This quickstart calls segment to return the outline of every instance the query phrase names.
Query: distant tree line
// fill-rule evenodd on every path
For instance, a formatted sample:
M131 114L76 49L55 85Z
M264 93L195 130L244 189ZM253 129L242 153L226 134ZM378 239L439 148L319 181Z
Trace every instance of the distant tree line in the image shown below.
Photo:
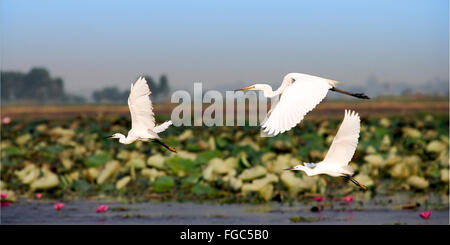
M1 83L1 98L2 102L10 102L17 101L46 103L47 102L73 102L80 103L84 102L84 98L79 96L68 94L64 91L64 81L60 78L52 78L49 73L45 68L32 68L28 73L9 71L1 71L0 75Z
M130 90L121 91L116 87L106 87L100 90L97 90L92 93L92 97L96 103L126 103L129 95ZM161 75L159 79L159 83L155 82L155 80L150 76L146 75L145 78L149 86L151 93L152 100L157 101L161 100L169 95L170 89L168 79L166 75Z
M26 73L13 71L1 71L0 76L1 102L8 102L43 103L84 103L87 101L84 97L67 93L64 89L64 79L51 77L48 69L35 67ZM92 93L92 97L96 103L127 103L127 99L129 95L129 90L121 91L116 87L106 87ZM146 75L145 77L152 93L152 100L157 101L167 97L170 91L168 79L166 75L161 75L158 83L150 76Z

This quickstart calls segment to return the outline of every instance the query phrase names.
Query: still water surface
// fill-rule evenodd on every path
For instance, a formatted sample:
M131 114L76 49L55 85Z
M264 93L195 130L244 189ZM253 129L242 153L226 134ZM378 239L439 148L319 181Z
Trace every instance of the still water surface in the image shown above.
M434 210L428 221L419 217L419 213L424 210L420 208L413 210L396 210L391 207L372 205L363 206L355 204L351 206L345 206L341 203L335 203L324 207L322 212L313 212L309 209L316 204L282 204L278 203L261 205L233 204L221 204L209 203L203 204L188 202L184 203L168 202L128 203L115 202L83 201L67 202L61 211L56 211L52 208L55 202L47 201L26 201L22 200L9 206L1 208L1 224L92 224L96 225L135 224L204 224L258 224L262 225L271 224L275 225L286 224L298 225L303 224L342 224L346 225L375 224L398 224L421 225L432 224L449 225L449 209ZM95 213L96 209L101 203L110 206L106 213Z

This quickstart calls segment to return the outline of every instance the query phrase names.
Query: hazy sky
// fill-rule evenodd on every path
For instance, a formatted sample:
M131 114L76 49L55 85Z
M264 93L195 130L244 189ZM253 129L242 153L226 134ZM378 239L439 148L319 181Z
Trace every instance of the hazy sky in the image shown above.
M172 87L193 89L192 82L203 82L206 89L235 89L254 82L267 82L277 87L287 72L302 72L338 80L347 86L364 85L370 76L376 76L380 81L420 83L435 79L449 79L449 0L415 0L301 1L173 1L27 0L1 0L1 70L12 70L27 71L33 66L47 67L53 76L63 77L68 91L89 96L91 91L109 85L116 85L123 89L129 88L130 83L140 74L149 74L156 77L164 73L168 75Z

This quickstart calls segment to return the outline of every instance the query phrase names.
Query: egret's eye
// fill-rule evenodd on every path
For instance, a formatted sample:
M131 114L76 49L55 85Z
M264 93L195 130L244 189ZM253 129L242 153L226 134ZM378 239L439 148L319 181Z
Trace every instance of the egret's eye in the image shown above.
M291 78L291 81L292 83L295 82L295 78Z

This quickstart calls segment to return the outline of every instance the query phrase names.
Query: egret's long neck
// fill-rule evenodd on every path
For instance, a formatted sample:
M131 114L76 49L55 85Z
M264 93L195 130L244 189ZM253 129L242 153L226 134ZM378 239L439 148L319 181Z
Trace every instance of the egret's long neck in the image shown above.
M275 95L281 94L290 84L287 80L283 80L283 81L280 87L275 91L274 92Z
M129 144L134 142L135 140L134 138L126 137L124 137L126 136L121 134L119 135L120 139L119 137L119 142L123 144Z
M280 94L282 92L273 91L271 86L266 84L255 84L253 89L251 90L260 90L264 92L264 96L270 98Z

